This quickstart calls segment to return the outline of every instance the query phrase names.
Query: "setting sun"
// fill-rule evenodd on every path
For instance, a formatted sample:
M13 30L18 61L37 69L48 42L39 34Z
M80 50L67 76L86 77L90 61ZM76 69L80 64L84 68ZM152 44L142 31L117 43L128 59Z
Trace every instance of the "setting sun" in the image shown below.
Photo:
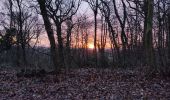
M94 45L92 44L88 44L88 48L93 49L94 49Z

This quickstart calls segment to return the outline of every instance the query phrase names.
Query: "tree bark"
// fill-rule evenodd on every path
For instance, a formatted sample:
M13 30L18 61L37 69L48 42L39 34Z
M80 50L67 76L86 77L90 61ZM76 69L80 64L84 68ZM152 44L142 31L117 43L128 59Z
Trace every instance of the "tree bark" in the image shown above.
M125 31L124 28L125 30L126 18L127 20L126 6L123 0L121 0L121 1L123 5L123 20L121 20L121 18L118 12L116 5L116 1L114 0L113 1L113 5L115 13L116 16L120 24L121 30L121 39L123 46L124 49L126 49L126 46L128 42L127 36L126 36Z
M18 20L19 26L18 24L19 28L18 39L18 52L17 50L18 54L17 52L18 56L19 59L19 48L20 48L19 44L21 44L22 51L22 55L24 64L27 64L26 56L25 45L25 38L23 32L23 25L22 12L22 7L21 9L22 4L21 6L22 2L20 0L16 0L17 2L17 4L19 12L19 16ZM18 63L19 64L20 63L20 59L17 60L19 60Z
M97 40L97 10L98 8L96 6L96 10L94 12L94 17L95 23L95 27L94 32L95 30L94 39L94 52L96 65L97 67L97 44L96 46L97 42L96 44Z
M45 0L37 0L40 6L41 13L44 21L45 28L47 32L48 38L50 42L50 45L51 57L53 61L54 66L56 71L58 71L59 67L58 69L58 64L57 59L58 61L57 56L57 51L55 41L54 34L52 28L51 23L48 16L45 4Z
M61 24L58 22L60 21L54 23L56 23L57 33L58 43L58 47L59 59L59 66L64 67L64 60L63 47L63 41L62 37Z
M145 2L147 6L147 12L145 17L145 21L144 26L145 24L144 28L145 27L144 33L145 31L144 36L144 46L146 58L147 61L146 62L149 66L153 66L154 62L153 53L153 48L152 39L153 41L152 36L152 29L153 23L152 25L153 15L153 5L154 1L152 0L144 0L147 2Z
M168 14L168 28L169 26L168 30L169 28L168 33L169 31L168 36L168 57L170 60L170 11Z
M71 43L70 44L71 40L71 35L73 27L74 26L72 22L72 18L69 20L68 21L66 24L67 24L67 31L66 44L66 55L67 53L66 57L67 61L66 59L67 65L69 68L71 65L70 66L71 62L71 45L70 47Z

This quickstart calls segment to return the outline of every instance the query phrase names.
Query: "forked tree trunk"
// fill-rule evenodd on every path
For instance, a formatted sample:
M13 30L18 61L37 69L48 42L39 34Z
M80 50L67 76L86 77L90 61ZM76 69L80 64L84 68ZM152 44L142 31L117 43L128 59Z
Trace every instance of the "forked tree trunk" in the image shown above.
M41 13L44 21L45 28L47 32L48 38L50 42L50 45L51 57L53 61L54 67L55 65L55 70L58 71L59 67L58 69L58 64L57 59L58 61L57 57L57 53L55 41L54 35L51 24L49 18L47 14L47 12L45 4L45 0L37 0L40 6Z

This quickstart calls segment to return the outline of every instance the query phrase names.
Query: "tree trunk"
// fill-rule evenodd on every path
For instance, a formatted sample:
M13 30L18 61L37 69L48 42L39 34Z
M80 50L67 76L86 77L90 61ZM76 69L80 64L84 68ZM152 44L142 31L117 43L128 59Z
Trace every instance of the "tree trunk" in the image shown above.
M47 32L48 38L50 42L50 45L51 57L53 61L54 67L55 65L55 70L58 71L59 67L58 69L57 55L57 53L55 41L54 35L51 25L49 18L47 14L47 12L45 4L45 0L37 0L40 6L41 13L44 21L45 28Z
M12 25L13 19L12 20L13 17L13 4L12 0L8 0L10 7L10 28L11 30L13 23Z
M161 31L162 33L162 29L161 25L162 27L161 21L162 23L160 12L161 14L160 9L160 0L158 0L158 24L159 22L158 27L158 48L161 50L162 46L162 36ZM160 51L160 52L161 52L161 51Z
M138 33L137 35L138 31L138 17L139 19L138 15L138 11L135 11L136 18L135 21L136 21L135 24L135 37L134 41L135 45L135 49L137 47L137 43ZM136 9L138 9L138 1L136 0L135 3L136 3L135 6L136 4Z
M145 25L144 23L145 27L144 25L145 28L144 33L145 31L144 36L144 46L146 57L146 61L147 59L146 63L150 66L153 66L154 62L153 53L153 48L152 39L153 41L152 36L152 29L153 23L152 25L153 15L153 5L154 1L152 0L146 0L146 2L145 2L147 6L147 12L145 18Z
M58 47L59 59L59 66L64 67L64 61L63 48L63 41L62 37L61 24L58 22L60 21L54 23L56 23L57 33L58 43Z
M121 0L121 1L123 5L123 20L121 20L121 18L118 12L116 5L116 1L114 0L113 1L113 5L115 13L116 16L120 24L121 30L121 39L123 46L124 51L126 48L126 46L128 42L127 35L126 37L125 30L124 31L126 23L127 15L126 10L126 6L123 0Z
M115 31L114 31L112 26L111 23L107 17L106 19L108 26L109 29L111 33L112 39L111 40L113 43L115 47L118 57L118 63L120 64L121 63L120 60L121 58L119 48L115 38Z
M94 39L94 51L95 59L96 67L97 65L97 44L96 46L97 42L96 44L97 40L97 8L95 12L94 10L94 17L95 23L95 27L94 32L95 30Z
M24 34L23 34L23 20L22 20L22 8L21 8L21 3L23 3L20 0L17 0L18 11L19 10L19 19L18 19L18 23L20 24L18 26L19 26L19 33L18 33L18 36L19 38L18 38L19 40L18 40L18 48L20 48L19 44L21 44L21 48L22 48L22 57L23 57L23 62L24 64L27 64L27 60L26 59L25 43L24 40L25 40ZM19 51L17 51L18 53L17 54L19 54ZM20 59L18 59L20 61ZM18 50L20 50L18 49ZM20 63L20 62L18 64ZM19 55L18 56L19 56Z
M169 31L168 36L168 57L170 60L170 11L168 14L168 28L169 26L168 30L169 28L168 33Z
M71 35L73 26L72 23L67 23L67 27L68 27L67 31L67 35L66 39L67 37L66 42L66 55L67 53L66 58L68 60L66 60L68 68L70 65L71 67L71 49L70 45L71 39Z

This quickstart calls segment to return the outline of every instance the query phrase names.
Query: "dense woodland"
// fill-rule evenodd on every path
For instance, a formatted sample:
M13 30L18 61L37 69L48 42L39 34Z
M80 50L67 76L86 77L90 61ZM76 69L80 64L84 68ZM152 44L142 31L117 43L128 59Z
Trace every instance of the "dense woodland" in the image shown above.
M129 82L134 81L134 74L136 79L135 82L144 82L143 84L147 89L147 85L150 85L148 80L152 80L154 84L159 83L156 88L162 84L164 85L158 96L153 89L143 90L146 95L143 95L143 99L159 99L161 98L168 99L170 94L168 91L170 71L170 0L0 0L0 66L2 70L0 75L4 77L9 76L9 68L14 69L17 77L21 77L25 76L32 77L37 76L44 77L45 82L50 78L54 79L51 83L60 82L66 79L65 83L70 81L68 79L76 78L73 81L84 84L90 84L88 82L98 82L98 84L103 81L106 82L105 85L114 88L108 82L127 80L127 87L135 88L137 87L131 87ZM122 88L123 97L119 98L118 94L114 95L112 99L110 94L108 98L103 98L107 100L133 99L138 97L133 97L132 88L128 93L124 91L124 86L120 88L120 92ZM81 96L73 99L77 99L81 97L85 99L96 98L89 94L84 97L86 93L82 92ZM62 99L66 99L70 98L67 93L64 96L51 98L50 100L55 98ZM77 89L71 95L74 97L79 93ZM54 74L57 76L43 76L49 74ZM75 82L74 85L69 85L70 87L79 85ZM6 76L4 74L4 70L8 69ZM41 45L41 42L46 41L45 45ZM101 97L106 96L100 92ZM104 87L101 84L96 87ZM85 91L82 85L81 87L83 92ZM55 93L61 93L62 89ZM134 73L129 72L129 70L133 70ZM68 91L65 87L63 91ZM153 94L148 95L149 91ZM35 78L35 80L39 80L39 78ZM166 77L166 81L162 80ZM91 91L99 91L95 89ZM88 7L83 6L88 4ZM109 90L109 87L105 91Z

